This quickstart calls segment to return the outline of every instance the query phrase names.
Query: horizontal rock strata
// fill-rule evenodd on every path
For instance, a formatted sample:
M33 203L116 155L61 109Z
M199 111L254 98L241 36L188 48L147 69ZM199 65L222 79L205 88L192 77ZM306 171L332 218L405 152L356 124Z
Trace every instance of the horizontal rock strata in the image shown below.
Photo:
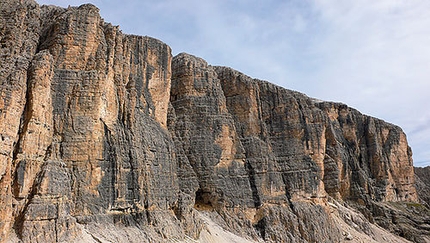
M40 6L32 0L6 0L0 7L0 175L0 242L152 242L209 240L211 231L218 227L231 239L263 240L269 242L342 242L345 237L345 229L340 222L375 240L380 238L375 222L393 233L417 242L425 242L429 237L426 207L419 208L411 152L404 133L399 127L363 114L343 104L319 101L261 80L253 79L230 68L209 66L203 59L183 53L172 58L170 46L154 38L122 34L118 27L104 22L95 6L88 4L67 9L51 6Z

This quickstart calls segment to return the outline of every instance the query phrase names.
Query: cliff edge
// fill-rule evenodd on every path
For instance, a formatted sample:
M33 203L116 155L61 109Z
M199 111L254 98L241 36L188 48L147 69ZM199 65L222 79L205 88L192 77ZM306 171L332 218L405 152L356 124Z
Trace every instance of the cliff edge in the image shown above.
M90 4L65 9L53 6L40 6L32 0L6 0L0 7L0 187L0 242L263 242L382 242L430 241L430 221L428 208L418 200L429 198L417 194L411 149L401 128L376 118L366 116L344 104L320 101L264 81L253 79L230 68L212 66L202 59L185 53L172 57L170 46L154 38L123 34L118 27L104 22L97 7Z

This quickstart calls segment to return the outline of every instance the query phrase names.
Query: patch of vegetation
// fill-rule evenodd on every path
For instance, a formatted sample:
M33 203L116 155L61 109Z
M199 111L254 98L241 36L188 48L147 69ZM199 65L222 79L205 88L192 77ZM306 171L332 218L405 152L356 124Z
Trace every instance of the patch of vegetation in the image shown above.
M408 207L412 207L420 209L424 209L425 207L423 204L411 202L407 202L405 203Z

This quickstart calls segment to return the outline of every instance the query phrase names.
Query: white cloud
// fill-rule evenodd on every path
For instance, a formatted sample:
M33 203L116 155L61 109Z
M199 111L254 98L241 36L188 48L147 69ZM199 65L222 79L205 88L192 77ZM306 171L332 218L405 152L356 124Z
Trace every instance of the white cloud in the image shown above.
M430 23L430 2L417 0L413 1L348 1L341 4L337 1L315 1L316 8L321 15L321 19L327 27L328 31L319 45L313 47L318 51L324 61L324 67L321 72L313 74L319 77L326 88L318 91L315 95L321 95L325 99L337 99L355 107L364 112L387 120L403 127L408 135L417 162L430 160L428 149L430 145L430 130L422 130L418 133L414 132L421 127L419 121L424 117L428 117L430 110L425 108L427 102L427 93L430 89L429 74L428 69L430 65L430 31L428 27Z

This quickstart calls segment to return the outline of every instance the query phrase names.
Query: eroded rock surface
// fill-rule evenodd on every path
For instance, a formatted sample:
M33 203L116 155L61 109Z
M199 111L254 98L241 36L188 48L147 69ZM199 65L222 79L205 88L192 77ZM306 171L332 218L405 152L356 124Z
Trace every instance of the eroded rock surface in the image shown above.
M415 169L416 186L417 192L422 201L429 206L430 206L430 166L428 166L423 168L417 167Z
M0 5L0 178L0 242L139 242L194 241L237 240L279 242L342 242L345 237L379 241L384 234L402 242L395 234L417 242L429 240L428 210L419 204L410 149L405 135L399 127L361 113L343 104L318 101L300 93L249 77L230 68L211 66L202 59L182 52L173 59L169 45L153 38L122 34L118 27L104 22L95 6L89 4L65 9L53 6L40 6L32 0L8 0ZM221 236L211 236L211 232L219 232ZM379 229L375 222L386 229Z

